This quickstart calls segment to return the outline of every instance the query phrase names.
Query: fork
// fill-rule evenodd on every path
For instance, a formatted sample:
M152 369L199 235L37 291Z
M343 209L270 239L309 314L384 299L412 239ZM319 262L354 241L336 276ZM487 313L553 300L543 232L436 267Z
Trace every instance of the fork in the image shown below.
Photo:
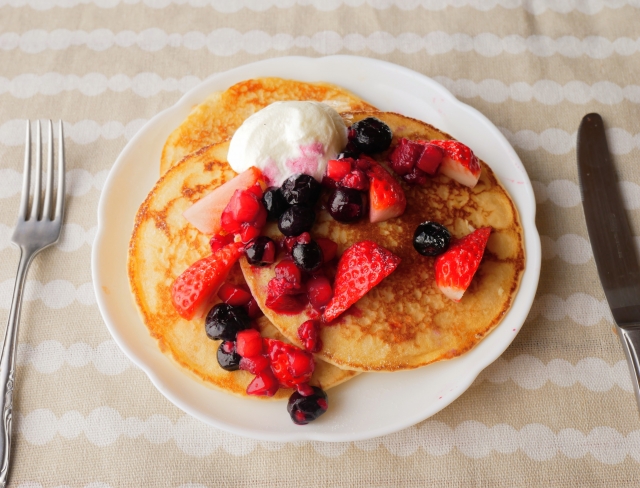
M36 126L36 158L33 197L30 205L31 141L31 126L28 120L26 135L24 169L21 200L17 222L11 241L18 246L21 252L10 312L0 359L0 410L2 417L0 424L0 488L4 488L8 478L11 444L12 407L14 383L17 336L24 285L28 269L34 257L42 250L58 241L63 220L65 188L65 163L63 129L62 120L59 124L58 151L58 169L56 197L54 201L54 173L53 128L51 120L48 120L48 139L46 184L43 199L42 190L42 140L40 121Z

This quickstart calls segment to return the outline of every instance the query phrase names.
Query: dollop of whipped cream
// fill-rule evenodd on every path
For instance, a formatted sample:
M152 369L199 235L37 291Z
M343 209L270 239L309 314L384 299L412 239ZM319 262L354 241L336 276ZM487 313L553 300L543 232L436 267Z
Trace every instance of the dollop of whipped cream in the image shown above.
M337 111L324 103L307 101L284 101L271 104L247 118L234 134L231 140L228 153L228 162L235 172L240 173L252 166L259 168L271 186L280 186L290 175L303 173L312 176L320 182L325 173L328 161L335 158L347 143L347 128Z

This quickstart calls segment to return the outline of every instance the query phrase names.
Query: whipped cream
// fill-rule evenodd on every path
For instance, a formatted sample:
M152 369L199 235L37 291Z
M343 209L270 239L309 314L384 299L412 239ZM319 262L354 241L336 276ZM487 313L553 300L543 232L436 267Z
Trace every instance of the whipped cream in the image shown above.
M240 173L252 166L258 167L271 185L278 186L291 175L303 173L312 176L320 182L325 173L328 161L335 158L347 143L347 128L337 111L324 103L305 101L274 102L246 119L231 138L228 154L228 162L235 172Z

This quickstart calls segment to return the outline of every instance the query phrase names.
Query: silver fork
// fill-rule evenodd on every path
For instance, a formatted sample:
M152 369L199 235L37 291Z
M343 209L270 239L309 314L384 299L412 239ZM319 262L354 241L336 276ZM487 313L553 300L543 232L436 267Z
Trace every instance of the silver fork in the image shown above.
M17 336L24 285L28 269L34 257L42 250L58 241L63 220L65 188L65 164L62 120L59 125L58 152L58 171L56 196L54 200L54 171L53 128L51 120L48 120L48 136L46 186L42 196L42 142L40 121L37 122L36 147L36 159L34 181L33 198L30 206L31 138L30 121L27 125L22 193L17 222L11 241L18 246L21 252L10 312L0 359L0 410L2 417L0 424L0 488L4 488L8 478L11 442L12 406L14 383Z

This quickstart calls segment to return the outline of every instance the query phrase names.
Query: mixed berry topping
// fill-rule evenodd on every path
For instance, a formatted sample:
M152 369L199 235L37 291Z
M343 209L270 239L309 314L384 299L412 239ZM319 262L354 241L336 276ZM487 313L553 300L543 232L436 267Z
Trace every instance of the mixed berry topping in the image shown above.
M328 398L326 392L317 387L312 387L313 393L304 396L298 391L294 392L289 399L287 409L293 422L298 425L306 425L311 421L315 420L327 411L328 407Z
M382 152L389 148L392 140L392 132L388 125L376 118L372 117L368 117L355 123L349 128L348 137L350 143L358 150L367 154L372 154Z
M471 188L478 182L481 168L479 161L468 147L456 141L429 141L401 139L383 163L371 157L382 158L392 143L392 132L385 123L374 117L368 117L353 124L348 131L348 144L335 160L329 160L322 184L309 175L295 174L286 179L281 186L267 189L263 175L257 168L250 168L199 201L184 213L185 218L202 232L212 236L210 240L211 255L196 262L176 279L172 288L172 299L177 312L186 319L205 316L205 332L210 339L221 341L217 351L218 364L227 371L243 370L255 375L245 391L250 395L273 396L281 388L295 388L287 408L295 424L303 425L317 418L327 410L327 393L309 383L316 367L313 355L322 349L321 328L334 321L397 268L401 259L372 241L357 242L343 252L335 268L338 244L327 238L312 238L310 234L316 219L316 210L324 186L327 193L321 204L337 222L354 223L368 214L370 223L382 222L403 215L407 202L402 185L393 174L406 184L425 185L431 176L441 173ZM491 228L479 229L459 240L452 240L446 227L434 222L424 222L417 227L412 241L416 251L425 256L437 256L435 263L436 284L446 296L457 302L469 285L481 261ZM274 266L275 277L268 282L265 306L278 313L296 315L309 308L309 316L322 320L305 320L296 332L304 349L275 339L263 338L251 320L262 316L262 311L246 285L226 282L227 274L243 253L251 266ZM284 238L278 242L260 233L267 220L276 221ZM211 308L217 296L222 302Z
M427 221L418 225L414 234L413 245L417 252L425 256L438 256L447 250L450 243L451 235L447 228L438 223Z

